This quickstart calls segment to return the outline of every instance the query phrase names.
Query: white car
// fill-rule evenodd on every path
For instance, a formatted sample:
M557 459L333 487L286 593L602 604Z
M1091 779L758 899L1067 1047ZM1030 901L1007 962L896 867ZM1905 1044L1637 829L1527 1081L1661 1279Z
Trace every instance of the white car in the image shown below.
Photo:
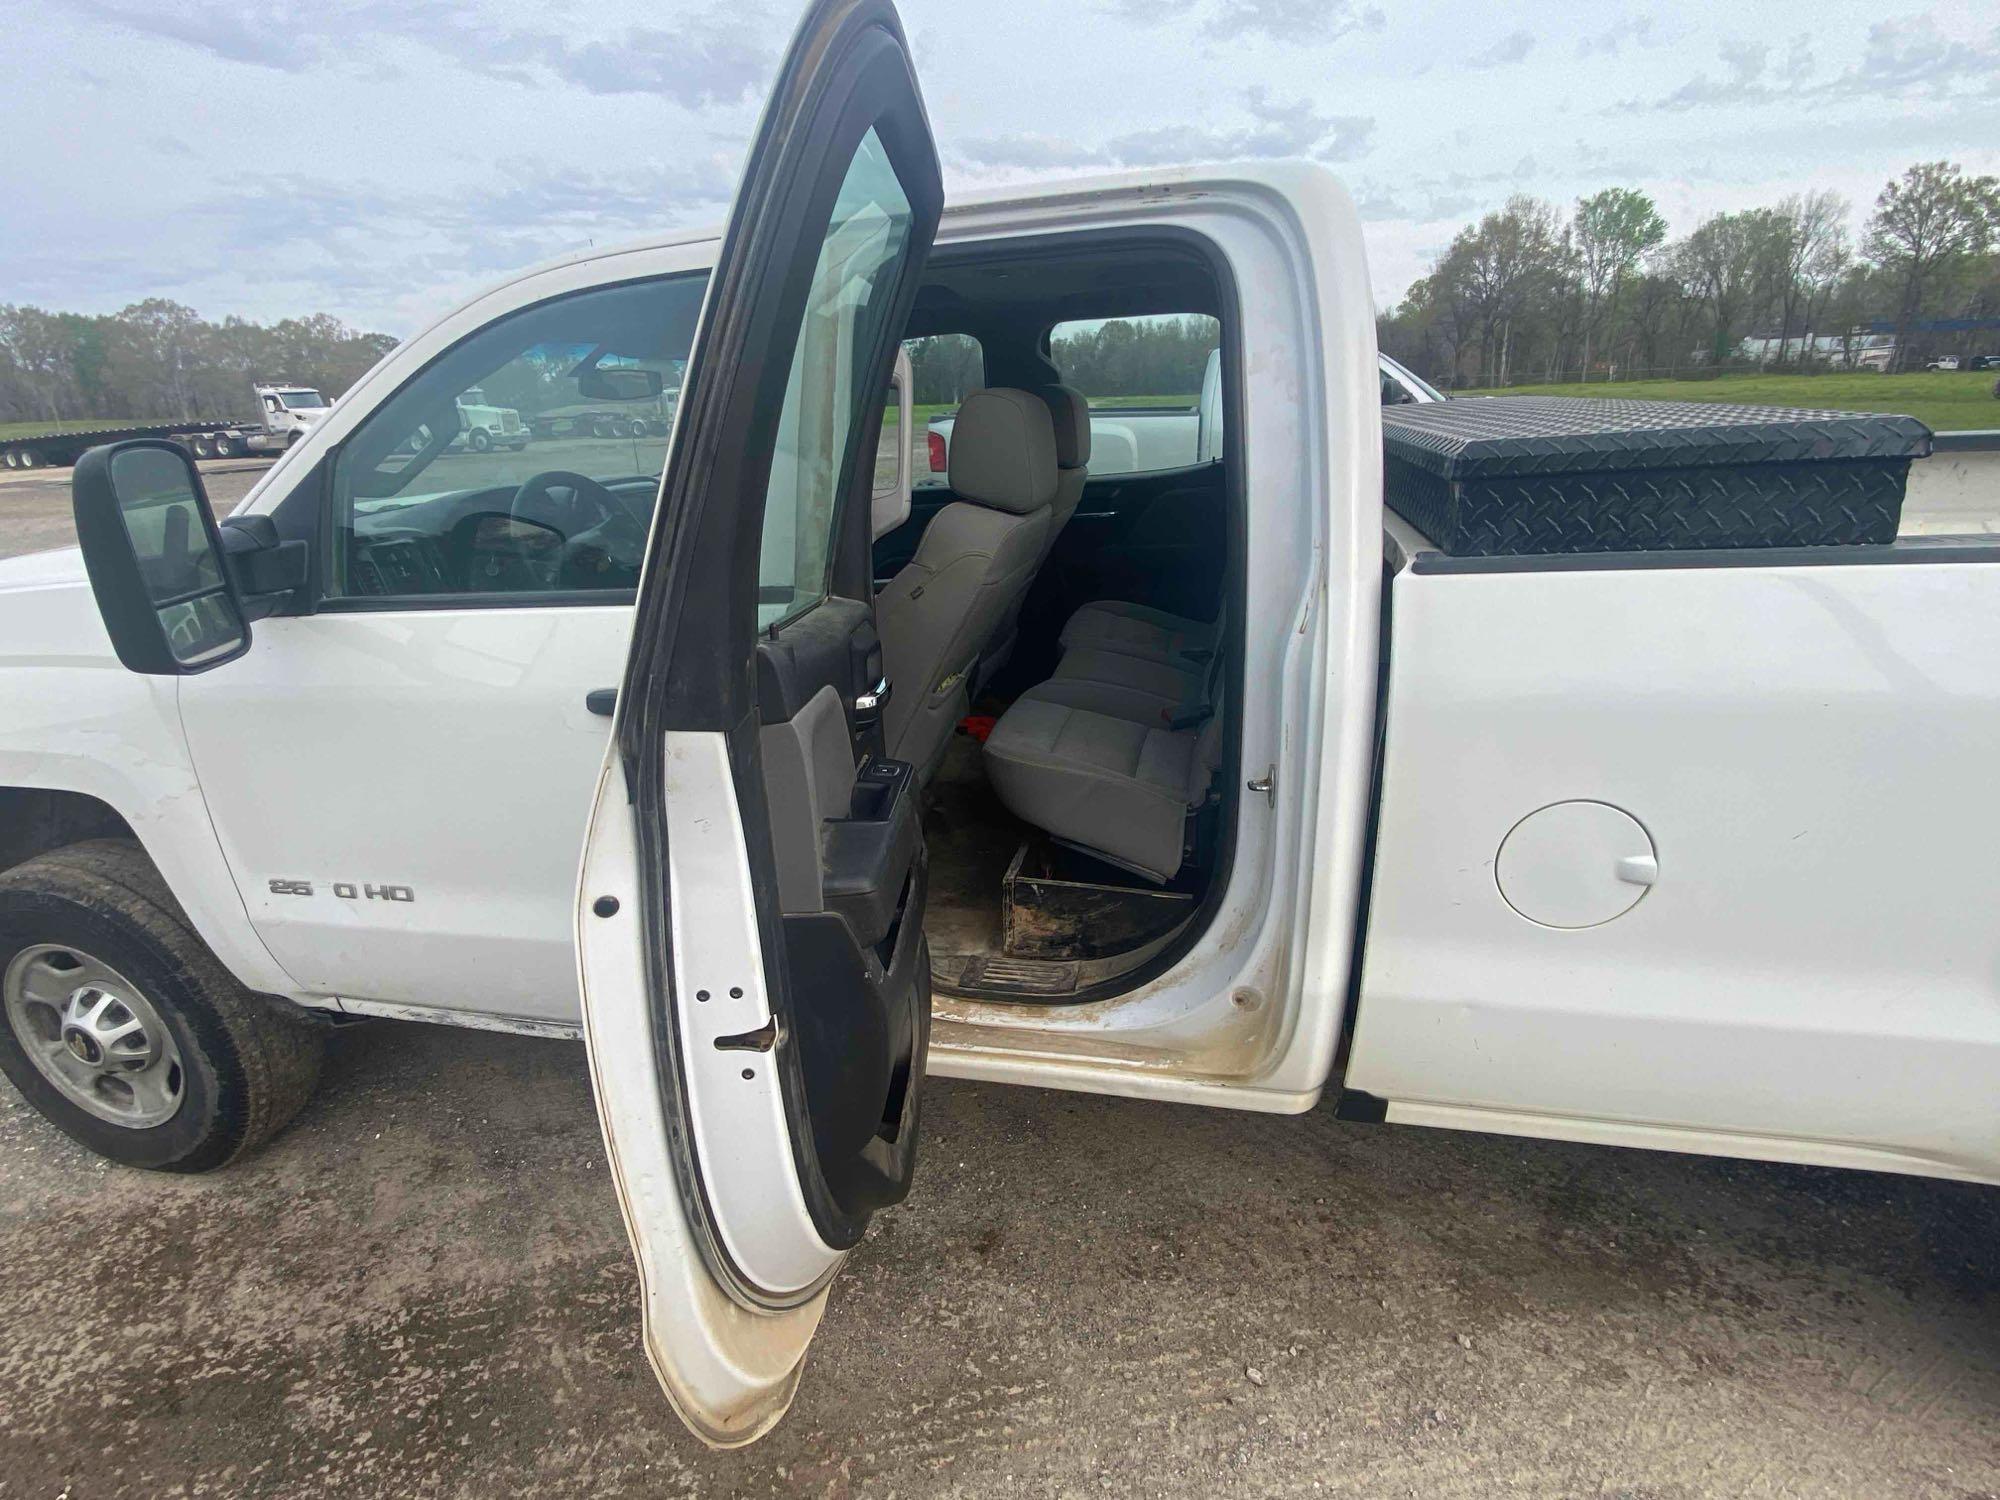
M327 1020L394 1016L583 1039L641 1285L644 1346L677 1413L711 1444L750 1442L784 1414L847 1251L911 1187L926 1076L941 1075L1276 1114L1335 1102L1346 1118L2000 1181L2000 987L1990 895L2000 816L1987 792L2000 725L2000 548L1970 542L1462 555L1384 506L1384 423L1509 421L1510 401L1384 410L1361 225L1346 192L1316 164L1189 168L1014 188L947 206L907 44L887 0L820 0L804 20L756 134L727 235L675 233L511 276L387 356L216 527L183 452L143 440L94 449L75 473L80 548L0 562L0 1068L48 1119L118 1162L186 1171L221 1165L282 1127L310 1089ZM1188 469L1092 477L1089 411L1052 385L1045 333L1060 320L1169 313L1217 319L1220 449ZM633 444L578 444L587 472L495 452L469 486L406 444L468 388L561 377L576 402L660 394L636 369L687 372L663 473L631 472ZM870 546L910 513L910 465L876 455L886 407L912 432L901 339L977 331L987 379L955 417L948 504L878 593Z

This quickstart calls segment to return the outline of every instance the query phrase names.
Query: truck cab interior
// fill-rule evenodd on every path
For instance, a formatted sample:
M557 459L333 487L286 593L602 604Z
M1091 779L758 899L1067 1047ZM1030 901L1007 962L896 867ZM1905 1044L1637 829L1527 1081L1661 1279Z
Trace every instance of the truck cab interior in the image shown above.
M1225 276L1192 238L1121 233L935 251L906 333L912 341L954 336L978 356L950 422L943 473L913 487L910 519L875 542L876 614L892 696L882 712L884 754L911 763L926 786L924 827L932 874L926 925L936 988L975 999L1056 1005L1111 997L1162 971L1199 936L1226 872L1237 732L1230 710L1241 651L1229 627L1240 516L1227 452L1177 454L1186 461L1134 471L1129 445L1104 475L1092 471L1093 428L1119 433L1115 395L1098 404L1068 381L1057 330L1163 318L1213 323L1226 406L1236 387ZM1179 378L1186 406L1125 413L1138 423L1193 413L1203 372Z

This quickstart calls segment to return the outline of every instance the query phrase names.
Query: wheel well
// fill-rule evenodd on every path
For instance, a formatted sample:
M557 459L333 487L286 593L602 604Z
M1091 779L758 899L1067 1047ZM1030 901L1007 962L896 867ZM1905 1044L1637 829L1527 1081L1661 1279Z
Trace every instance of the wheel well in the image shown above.
M0 870L8 869L50 850L87 839L111 837L135 838L130 825L108 804L85 794L52 789L0 787Z

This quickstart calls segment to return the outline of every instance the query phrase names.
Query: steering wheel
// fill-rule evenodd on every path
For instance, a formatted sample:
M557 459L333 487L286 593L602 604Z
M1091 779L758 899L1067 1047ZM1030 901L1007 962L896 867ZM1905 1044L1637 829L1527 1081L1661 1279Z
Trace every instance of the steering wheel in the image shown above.
M568 539L602 522L606 517L621 510L616 499L603 483L571 471L551 470L535 474L521 484L509 502L509 518L556 530ZM566 498L557 498L558 491L567 491Z
M535 474L521 484L509 503L508 519L556 533L563 539L559 555L525 564L538 575L536 587L587 590L635 586L645 530L618 497L599 481L573 471L551 470Z
M510 505L510 518L558 530L566 540L546 586L569 590L595 590L636 587L646 539L646 524L604 484L571 471L553 470L530 477L517 491ZM567 500L554 498L559 491L568 491Z

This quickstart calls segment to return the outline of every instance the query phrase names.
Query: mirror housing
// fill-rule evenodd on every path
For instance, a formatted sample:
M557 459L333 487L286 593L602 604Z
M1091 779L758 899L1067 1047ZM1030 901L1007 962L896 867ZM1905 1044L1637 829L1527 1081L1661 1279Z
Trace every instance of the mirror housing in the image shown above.
M75 463L72 485L73 514L85 565L102 619L122 665L146 675L185 675L221 665L249 649L250 627L224 563L224 548L193 458L177 444L164 440L138 439L91 448Z
M228 575L248 620L262 619L278 612L289 596L308 582L308 546L303 540L283 541L273 520L266 513L223 518L218 529Z
M661 371L644 367L592 365L578 372L578 390L581 395L590 399L617 402L645 401L658 398L665 387Z

